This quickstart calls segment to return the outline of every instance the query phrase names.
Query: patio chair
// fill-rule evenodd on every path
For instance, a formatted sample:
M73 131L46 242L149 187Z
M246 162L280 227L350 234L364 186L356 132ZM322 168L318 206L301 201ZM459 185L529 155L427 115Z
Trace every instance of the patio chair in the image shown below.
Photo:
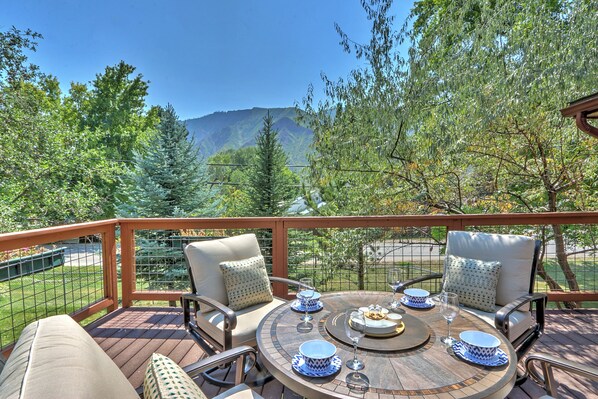
M548 295L541 293L534 293L534 285L541 246L541 242L525 236L458 231L448 231L445 264L445 273L437 273L406 281L400 289L428 280L442 278L442 290L451 291L466 290L458 293L464 309L476 315L497 328L512 344L515 349L518 362L524 356L543 333L545 318L544 313ZM468 268L479 273L483 270L488 272L476 281L476 286L471 288L475 292L471 293L474 303L461 300L461 296L470 294L467 287L459 287L459 278L451 279L446 273L447 271L464 270L459 267ZM492 303L481 306L474 302L482 298ZM480 292L481 286L488 284L486 292ZM518 383L525 381L525 374L518 379ZM493 295L487 295L490 290Z
M303 285L296 281L267 275L258 241L254 234L246 234L233 237L191 243L185 247L184 251L191 283L192 293L183 294L181 300L184 313L184 324L191 337L209 354L213 354L243 345L257 347L256 332L261 320L272 310L285 303L285 299L273 297L270 288L271 283L281 283L299 287ZM210 372L204 374L204 378L217 385L225 386L229 384L212 377Z
M544 396L540 399L556 398L558 385L554 377L553 369L557 369L586 378L592 381L598 382L598 368L586 365L545 354L533 353L526 358L525 365L529 376L543 387L549 396ZM539 372L537 366L540 366L542 372Z

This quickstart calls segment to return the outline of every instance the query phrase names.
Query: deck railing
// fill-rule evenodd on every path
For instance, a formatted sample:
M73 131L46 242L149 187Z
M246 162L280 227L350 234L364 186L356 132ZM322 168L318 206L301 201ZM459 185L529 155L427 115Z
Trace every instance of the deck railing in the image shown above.
M181 292L188 290L182 248L187 242L250 232L256 233L272 274L277 276L297 278L307 275L313 276L320 290L374 289L386 290L385 273L388 267L400 265L412 277L441 269L447 230L467 230L523 234L544 240L542 273L564 290L560 292L550 291L546 279L538 278L535 290L549 292L550 301L586 302L595 307L598 296L598 212L576 213L530 214L339 217L219 218L153 219L118 219L5 234L0 235L0 251L17 251L37 245L67 247L65 265L14 278L6 283L0 282L0 346L5 347L15 341L22 327L35 319L58 313L71 313L79 321L102 311L113 311L120 304L124 307L133 306L138 301L177 301ZM573 274L563 275L560 265L564 258ZM285 287L274 286L275 294L281 296L289 295ZM578 287L572 291L568 282L574 274ZM118 281L122 292L118 296Z

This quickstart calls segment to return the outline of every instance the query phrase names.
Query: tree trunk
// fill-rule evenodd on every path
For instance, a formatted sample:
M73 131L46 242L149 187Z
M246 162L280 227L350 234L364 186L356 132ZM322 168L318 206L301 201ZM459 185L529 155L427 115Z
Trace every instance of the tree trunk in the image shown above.
M358 289L361 290L365 290L365 258L362 244L359 249L358 260Z
M561 225L552 224L551 226L554 234L555 248L558 263L566 279L568 287L572 291L579 291L579 286L576 280L576 276L573 272L568 262L562 229ZM557 212L557 205L556 192L550 190L548 194L549 200L549 212ZM565 302L565 306L572 309L577 308L578 304L575 302Z

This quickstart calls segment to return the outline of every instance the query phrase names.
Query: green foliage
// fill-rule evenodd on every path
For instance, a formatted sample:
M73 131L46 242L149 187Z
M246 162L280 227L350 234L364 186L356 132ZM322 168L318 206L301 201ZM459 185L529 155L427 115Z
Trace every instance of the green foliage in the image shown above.
M347 79L331 82L325 78L327 99L316 106L310 91L305 101L305 120L314 131L314 153L310 160L312 185L319 186L331 214L460 213L583 210L595 208L597 157L592 139L576 130L572 122L561 117L557 111L569 101L594 91L598 86L597 55L598 32L594 24L598 4L595 0L503 2L476 0L445 1L423 0L416 3L409 22L397 30L390 12L391 0L371 0L361 2L373 27L371 39L367 44L356 44L337 26L344 48L367 62L367 67L353 71ZM555 240L559 261L571 289L576 289L575 277L568 268L562 232L556 226L546 239ZM410 44L408 59L401 57L400 47L407 39Z
M13 26L9 31L4 32L0 32L0 87L19 85L22 81L31 81L36 77L39 69L36 65L31 64L27 64L27 56L23 51L36 51L37 44L37 40L43 38L40 34L29 29L24 32L17 29Z
M2 232L91 220L114 216L114 195L118 190L119 177L126 169L126 163L131 160L131 151L146 139L149 128L155 124L155 110L143 111L147 85L139 75L133 79L127 78L135 69L123 63L107 68L105 75L97 75L92 91L82 84L73 84L69 95L62 94L57 79L41 73L38 67L27 63L27 52L35 51L40 35L29 30L24 32L14 29L0 33L0 130L0 176L2 180L0 187L0 215Z
M245 211L248 206L248 195L246 191L250 172L250 166L255 158L257 149L254 145L250 147L245 147L235 150L226 150L213 155L208 161L208 173L211 182L219 184L220 190L221 200L220 204L223 215L230 217L244 216Z

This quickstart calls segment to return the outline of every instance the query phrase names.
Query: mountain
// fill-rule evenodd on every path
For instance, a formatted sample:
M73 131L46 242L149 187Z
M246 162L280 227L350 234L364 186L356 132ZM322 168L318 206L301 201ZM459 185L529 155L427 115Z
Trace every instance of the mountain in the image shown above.
M305 165L308 151L313 138L313 132L308 128L298 125L295 121L296 112L294 107L288 108L255 108L244 110L218 112L198 118L185 120L184 123L200 149L201 154L206 158L225 149L235 149L255 145L255 138L263 124L263 119L269 110L274 122L274 127L278 132L279 139L289 158L290 165Z

